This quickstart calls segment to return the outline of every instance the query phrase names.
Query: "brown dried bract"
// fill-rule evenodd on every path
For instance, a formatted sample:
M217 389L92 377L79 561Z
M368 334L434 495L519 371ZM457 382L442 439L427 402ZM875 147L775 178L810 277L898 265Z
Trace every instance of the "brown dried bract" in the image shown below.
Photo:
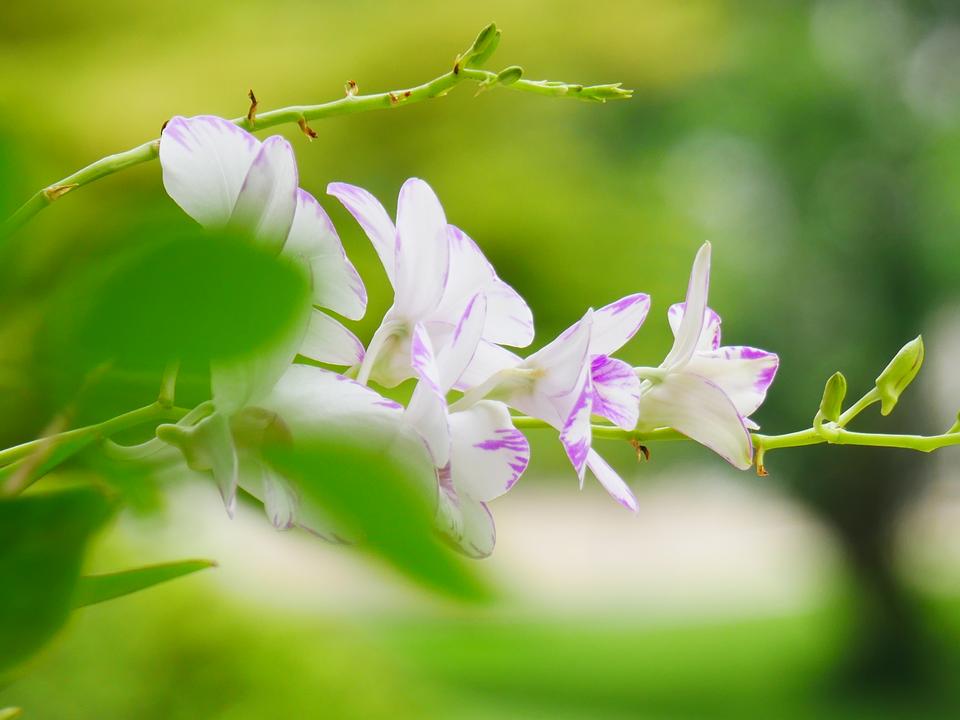
M309 126L305 118L298 119L298 125L303 133L312 141L314 139L318 137L316 132L311 128Z
M247 120L251 127L255 126L256 114L258 107L258 101L252 89L248 89L248 97L251 103L247 115Z
M53 202L72 190L80 186L78 183L69 183L71 184L54 185L43 190L43 194L49 202Z
M358 85L355 80L349 80L345 85L345 92L348 97L354 97L358 95L359 91Z
M650 460L651 455L648 447L644 445L637 439L632 439L630 443L636 452L638 461L642 459L646 461Z

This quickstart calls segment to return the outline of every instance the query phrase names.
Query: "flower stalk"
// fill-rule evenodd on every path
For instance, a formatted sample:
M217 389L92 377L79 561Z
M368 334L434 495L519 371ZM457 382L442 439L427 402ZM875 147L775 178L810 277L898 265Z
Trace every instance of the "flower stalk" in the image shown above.
M469 66L488 59L496 45L492 38L499 40L499 31L492 23L479 34L487 39L480 53L472 52L470 63L465 63L460 56L449 71L425 83L404 89L361 95L355 89L336 100L312 105L298 105L262 112L257 111L258 102L252 97L250 110L246 115L232 119L232 123L251 132L287 124L305 125L309 121L376 110L386 110L444 96L462 82L473 82L488 87L498 84L515 90L553 97L567 97L585 101L603 103L609 100L628 99L633 91L621 88L619 84L586 85L556 81L515 79L517 71L510 68L508 83L501 81L497 72ZM156 159L159 153L159 139L154 139L123 152L107 156L38 191L5 221L2 234L13 232L60 197L80 187L128 168Z

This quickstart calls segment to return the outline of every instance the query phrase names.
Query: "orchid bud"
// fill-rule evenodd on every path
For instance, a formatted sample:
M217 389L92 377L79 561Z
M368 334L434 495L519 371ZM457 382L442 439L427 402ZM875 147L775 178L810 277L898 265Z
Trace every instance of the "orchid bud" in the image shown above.
M480 67L486 62L496 49L499 43L501 35L501 31L497 29L495 24L493 22L481 30L471 47L466 51L462 57L462 65L465 67Z
M824 421L837 422L842 411L842 407L847 391L847 382L845 377L841 372L837 372L829 378L825 386L819 410L821 416Z
M876 387L879 393L881 401L881 414L885 416L889 415L897 404L900 395L918 374L924 358L924 347L921 335L907 343L897 354L876 380Z
M523 69L519 66L513 65L501 70L497 75L497 83L504 85L511 85L521 78L523 74Z

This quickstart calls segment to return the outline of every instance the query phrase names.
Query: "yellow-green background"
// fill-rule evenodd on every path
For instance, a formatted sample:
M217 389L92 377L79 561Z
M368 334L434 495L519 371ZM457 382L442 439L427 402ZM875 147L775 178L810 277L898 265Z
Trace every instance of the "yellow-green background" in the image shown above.
M781 373L757 419L771 432L791 431L810 421L825 377L840 368L861 392L903 342L923 331L934 374L883 427L935 433L950 425L960 400L952 375L960 278L960 16L950 2L875 0L772 1L496 2L91 1L34 3L11 0L0 23L0 124L16 170L7 205L92 160L150 139L172 114L243 115L251 87L264 109L336 98L350 78L365 92L403 88L444 72L481 26L494 19L505 33L491 66L522 65L530 77L589 83L619 81L636 91L633 100L600 106L501 90L475 97L469 85L420 106L314 122L316 141L281 127L297 151L302 185L323 201L370 290L370 310L357 331L367 339L391 300L375 255L352 220L322 193L335 179L366 186L391 207L403 179L419 175L437 189L449 218L477 240L500 271L532 304L541 344L592 307L640 290L655 298L647 328L621 355L638 364L655 364L670 344L663 312L682 295L691 258L703 239L715 243L711 304L723 314L728 341L773 349L782 355ZM654 466L637 468L627 447L604 451L639 489L651 471L660 479L719 472L724 483L781 496L826 537L825 590L775 617L710 613L710 594L660 623L626 601L557 612L542 598L478 610L445 606L421 593L373 613L337 606L338 586L328 587L323 604L268 602L228 583L197 577L82 612L20 682L0 693L0 704L23 704L29 718L443 717L447 718L946 717L958 711L958 557L934 546L937 596L920 592L903 551L901 517L915 499L949 504L957 454L946 450L939 461L896 452L817 448L770 456L771 479L723 474L719 460L696 448L654 448ZM42 277L69 274L69 257L95 252L101 238L154 217L159 222L180 213L162 191L158 164L124 171L64 198L17 236L26 266ZM160 521L123 521L94 557L99 566L169 557L165 546L145 542ZM577 495L556 443L536 437L534 462L521 493ZM9 437L39 432L44 416L22 407L0 427ZM682 502L672 515L696 549L718 540L685 520ZM361 593L390 593L399 581L385 570L366 577ZM634 564L624 546L596 544L629 576ZM535 521L563 528L575 503ZM611 503L592 516L599 527L621 510ZM216 572L244 575L242 553ZM320 572L300 555L303 576ZM497 556L484 567L497 576Z

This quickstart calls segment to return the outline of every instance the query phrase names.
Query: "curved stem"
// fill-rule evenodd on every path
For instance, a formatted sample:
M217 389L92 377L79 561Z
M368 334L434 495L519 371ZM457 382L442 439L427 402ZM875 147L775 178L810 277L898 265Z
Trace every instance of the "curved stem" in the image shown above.
M12 496L20 493L46 472L73 456L95 441L143 424L165 420L178 420L190 412L184 408L166 407L158 402L146 406L120 415L103 422L38 439L0 451L0 496Z
M463 67L458 58L451 70L425 83L412 87L392 91L363 95L355 94L356 85L352 83L346 96L329 102L312 105L298 105L235 118L230 121L249 131L257 131L284 124L298 124L308 136L313 132L305 125L308 121L375 110L387 110L446 95L457 85L464 81L479 83L482 89L500 85L516 90L554 97L566 97L595 102L629 98L633 93L616 85L601 85L587 86L565 82L520 80L506 84L500 83L498 73L481 69ZM127 168L155 159L159 153L159 139L154 139L126 151L107 156L68 176L38 191L4 223L3 233L13 232L57 199L80 187Z
M946 447L960 444L960 431L953 429L945 433L934 435L906 435L856 432L847 430L838 424L827 423L830 433L819 432L814 428L778 435L768 435L753 433L751 437L756 453L757 469L759 473L764 474L763 458L766 451L823 444L844 445L906 449L928 453ZM591 429L594 438L621 440L643 443L655 441L690 439L672 428L659 428L648 431L626 431L614 426L594 424ZM514 426L519 429L543 429L552 428L549 424L539 419L526 416L517 416L512 418ZM868 392L859 411L876 401ZM846 421L851 419L858 413L854 412Z

